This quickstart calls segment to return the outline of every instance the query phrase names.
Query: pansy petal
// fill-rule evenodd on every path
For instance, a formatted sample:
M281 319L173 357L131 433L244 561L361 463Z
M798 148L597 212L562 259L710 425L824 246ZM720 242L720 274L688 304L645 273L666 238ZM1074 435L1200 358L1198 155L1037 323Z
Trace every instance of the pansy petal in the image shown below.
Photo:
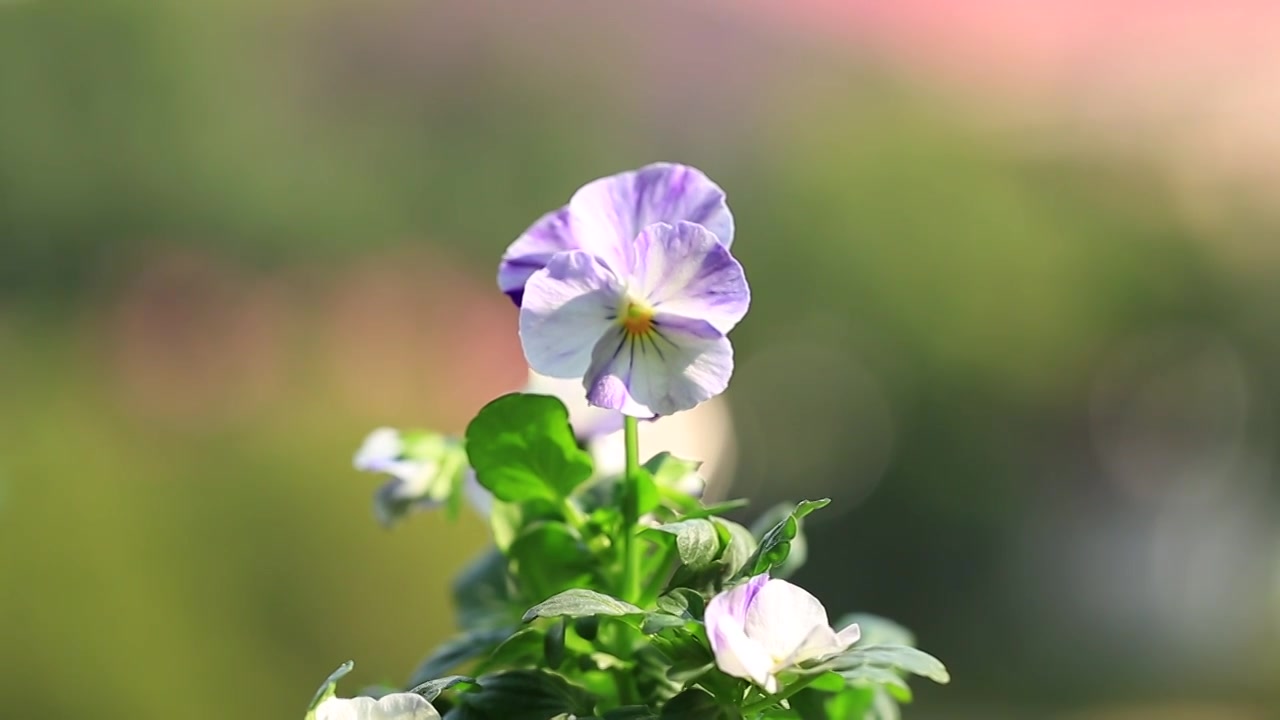
M616 409L628 415L645 418L688 410L726 390L733 368L733 351L730 341L706 322L658 313L653 319L654 331L646 335L631 336L619 327L612 327L595 347L584 381L589 401L594 405Z
M766 573L752 577L747 581L718 594L709 601L705 611L704 621L709 629L722 623L731 623L741 626L745 624L748 610L755 600L761 589L768 583L770 576ZM712 639L713 648L716 642Z
M645 344L632 337L621 326L611 326L594 347L587 372L582 379L588 401L593 406L613 410L636 418L652 418L658 413L639 402L632 396L630 385L633 381L638 353L642 361L645 355Z
M319 705L316 709L316 720L439 720L440 715L431 704L421 696L411 693L394 693L377 700L367 697L349 698L330 698Z
M571 199L569 205L569 226L578 246L602 257L613 267L621 271L625 265L614 264L625 260L618 250L635 238L644 227L656 222L673 223L684 220L704 225L724 246L732 243L734 231L733 219L726 203L724 191L697 169L679 164L655 163L636 170L598 179L582 187Z
M853 623L841 630L837 634L837 639L841 647L841 651L847 649L860 640L861 636L860 626L856 623Z
M802 588L781 579L772 579L762 588L748 610L744 629L748 636L762 645L771 657L781 659L788 658L808 640L816 627L825 628L828 634L835 635L830 629L827 613L819 600Z
M783 666L792 666L810 660L828 657L842 652L847 646L842 646L838 637L833 629L825 625L813 627L801 642L784 661Z
M763 646L746 636L740 625L730 623L718 626L713 629L708 625L715 660L718 667L727 674L752 681L771 693L777 691L777 681L771 671L774 664Z
M556 254L544 269L535 272L526 285L519 320L521 341L528 365L537 372L553 377L574 378L583 376L590 364L592 351L597 342L613 325L611 318L617 313L622 291L616 276L595 257L581 250Z
M634 249L635 261L628 275L633 285L629 291L640 294L655 310L704 320L725 334L738 323L749 309L750 295L743 268L713 234L700 225L687 222L673 224L659 223L645 227L636 238Z
M510 297L517 306L521 306L525 285L532 274L545 267L552 257L559 252L577 249L568 225L568 207L566 206L545 215L537 221L508 247L500 262L497 281L500 289Z

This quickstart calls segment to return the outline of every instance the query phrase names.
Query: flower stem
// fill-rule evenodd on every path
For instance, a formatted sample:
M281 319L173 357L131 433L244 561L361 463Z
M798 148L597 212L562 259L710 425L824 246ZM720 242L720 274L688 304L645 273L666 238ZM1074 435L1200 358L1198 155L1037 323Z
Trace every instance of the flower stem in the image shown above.
M761 712L777 705L805 688L820 677L821 673L798 679L791 683L782 691L766 697L761 700L747 705L742 708L744 715Z
M623 536L621 539L624 559L623 578L623 598L629 602L635 602L640 594L640 546L636 535L639 518L639 471L638 422L636 418L627 415L624 420L625 457L624 502L623 512L624 518Z

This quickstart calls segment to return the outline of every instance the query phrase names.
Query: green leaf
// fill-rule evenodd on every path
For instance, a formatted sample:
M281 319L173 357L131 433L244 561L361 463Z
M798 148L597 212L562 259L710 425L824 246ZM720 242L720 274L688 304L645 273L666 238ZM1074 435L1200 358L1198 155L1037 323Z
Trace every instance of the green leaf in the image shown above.
M466 708L468 720L547 720L563 713L580 716L591 714L595 700L583 690L572 685L562 678L541 670L514 670L479 678L477 682L478 688L457 697L458 706Z
M738 523L717 517L712 518L713 522L727 530L730 537L724 551L717 564L722 568L720 575L723 580L727 580L740 573L756 551L758 546L756 539L748 529Z
M636 474L634 485L637 493L637 516L644 516L654 511L660 504L660 496L658 488L651 474L642 467ZM625 488L629 484L620 484ZM625 506L620 503L621 508Z
M807 542L801 529L797 524L797 532L790 541L788 552L784 560L769 571L771 576L783 579L790 577L803 566L807 558ZM765 537L770 529L781 523L786 522L787 518L793 514L794 508L790 503L782 503L768 510L752 524L751 531L754 537Z
M699 570L708 566L720 556L722 548L722 540L714 522L704 519L695 519L662 525L647 531L666 533L675 536L677 552L682 563L693 570Z
M704 613L706 601L699 593L687 588L677 588L657 599L657 607L661 611L674 616L690 619L701 620Z
M825 717L829 720L889 720L876 714L874 708L877 693L874 688L864 687L847 689L828 698L824 704Z
M650 458L643 466L651 475L656 486L663 488L679 488L688 475L697 473L703 462L680 459L664 451Z
M309 705L306 720L313 720L316 708L324 701L334 696L338 681L351 672L354 666L354 661L347 661L330 674L314 695Z
M433 701L444 691L459 685L474 685L476 681L470 677L458 675L454 675L424 682L412 688L409 692L421 695L428 701Z
M790 551L791 543L799 532L800 520L812 512L829 504L829 498L815 501L803 501L761 537L757 550L743 566L740 577L754 576L768 571L785 561Z
M514 628L496 628L473 632L451 639L439 647L420 664L411 677L409 685L415 686L444 675L449 671L465 662L487 655L513 634Z
M867 666L894 669L924 677L943 685L950 681L949 673L940 661L927 653L912 647L901 645L876 645L872 646L857 646L825 664L847 677Z
M528 597L548 597L566 589L589 584L594 566L590 553L576 530L561 522L539 521L523 529L508 550L513 576L517 577L522 588Z
M515 393L500 397L486 405L467 427L466 434L468 457L480 483L502 501L521 502L537 498L557 500L567 497L579 485L591 476L593 467L589 453L579 448L569 423L567 410L561 401L551 396Z
M643 614L642 609L624 601L594 591L583 589L569 589L558 594L529 609L523 616L523 621L528 622L541 617L581 617L605 615L616 616Z
M495 546L502 552L506 552L524 524L524 516L522 504L510 503L495 499L492 504L489 519L490 529L494 539Z
M665 613L646 613L643 618L640 629L643 634L650 635L658 633L665 629L677 627L683 627L687 620Z

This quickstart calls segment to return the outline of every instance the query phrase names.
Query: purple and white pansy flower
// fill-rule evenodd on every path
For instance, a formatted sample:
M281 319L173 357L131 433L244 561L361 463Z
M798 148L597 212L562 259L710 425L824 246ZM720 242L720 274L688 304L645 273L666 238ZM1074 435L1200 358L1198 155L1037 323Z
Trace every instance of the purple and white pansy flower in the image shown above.
M604 255L575 250L557 253L526 283L519 321L522 346L530 367L541 374L563 378L582 378L589 404L643 419L688 410L726 390L733 368L733 352L727 334L746 313L751 299L743 269L714 234L702 225L683 221L672 224L658 222L644 227L632 241L619 241Z
M543 216L508 247L499 265L498 286L520 307L528 279L560 252L580 250L609 262L621 260L622 248L634 240L645 227L658 222L673 224L684 220L702 225L727 247L733 242L734 221L723 190L699 170L685 165L656 162L639 169L594 180L578 190L566 205Z
M520 307L520 332L525 356L534 371L557 378L582 378L589 404L642 419L685 411L725 390L733 370L732 348L726 335L746 313L750 295L742 268L728 251L735 229L723 190L698 169L678 164L658 163L590 182L575 193L566 206L544 216L508 248L499 267L498 284Z
M843 652L859 640L861 628L855 623L837 632L830 626L827 613L820 601L805 590L786 581L762 574L716 596L708 603L705 614L706 628L718 667L727 674L749 680L770 693L778 692L780 674L808 661L824 659Z

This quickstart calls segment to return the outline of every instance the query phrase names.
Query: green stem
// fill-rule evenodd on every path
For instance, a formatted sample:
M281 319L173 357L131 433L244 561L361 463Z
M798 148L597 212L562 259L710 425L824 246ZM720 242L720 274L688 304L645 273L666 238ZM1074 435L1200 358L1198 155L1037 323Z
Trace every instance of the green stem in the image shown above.
M626 459L623 497L624 501L623 513L624 523L622 546L624 559L623 578L623 599L629 602L635 602L640 596L640 545L636 536L639 514L639 482L638 477L640 469L638 439L638 420L628 415L624 421L624 432Z
M747 705L742 708L744 715L761 712L777 705L805 688L820 677L822 673L818 673L796 680L781 692L768 696L761 700Z

